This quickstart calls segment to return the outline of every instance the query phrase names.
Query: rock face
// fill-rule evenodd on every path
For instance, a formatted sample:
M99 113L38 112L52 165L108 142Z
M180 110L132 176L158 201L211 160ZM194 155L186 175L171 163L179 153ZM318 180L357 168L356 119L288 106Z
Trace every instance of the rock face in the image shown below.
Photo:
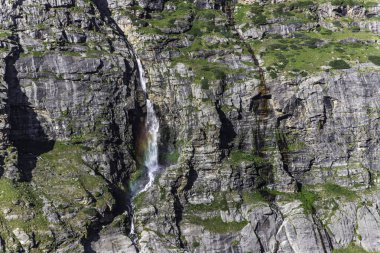
M150 191L137 197L135 215L141 252L330 252L336 248L376 251L380 249L365 243L378 241L376 232L359 232L360 225L368 218L377 227L376 215L366 211L367 218L362 217L364 210L378 209L371 199L376 198L378 143L376 117L379 76L379 68L370 56L380 51L375 43L376 32L372 24L378 5L337 5L333 3L318 4L285 1L279 4L246 2L234 5L227 2L183 4L164 3L164 11L136 10L124 5L124 13L116 8L110 11L141 58L150 81L150 97L160 115L162 163L166 168ZM372 51L364 56L356 54L366 48ZM349 66L336 66L343 62ZM355 47L356 53L350 50Z
M380 251L379 182L380 160L379 117L380 49L378 43L380 5L376 3L335 1L326 2L292 1L263 2L251 1L145 1L26 0L1 2L0 19L0 176L0 252L7 252L273 252L331 252L336 249L373 252ZM153 186L145 192L132 196L131 190L135 184L144 182L146 168L142 167L146 140L144 125L146 115L145 96L138 80L136 57L142 61L147 81L147 95L152 102L160 124L159 152L162 169Z
M133 132L132 127L137 118L139 108L135 98L137 84L134 57L125 38L102 14L93 3L78 0L37 2L33 1L14 2L4 1L2 7L1 58L2 87L1 94L1 132L2 136L1 151L2 162L1 195L2 216L0 237L3 251L10 252L81 252L90 250L92 241L100 227L109 223L127 207L125 182L135 163L132 154Z

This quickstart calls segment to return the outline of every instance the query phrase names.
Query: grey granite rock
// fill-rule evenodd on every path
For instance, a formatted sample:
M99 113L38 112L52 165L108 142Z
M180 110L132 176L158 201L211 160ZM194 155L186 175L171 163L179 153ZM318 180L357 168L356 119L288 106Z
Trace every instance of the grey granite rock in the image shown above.
M349 67L335 69L331 66L320 66L303 73L274 60L296 61L300 55L282 57L288 50L323 50L331 46L323 33L338 32L339 41L331 49L331 55L343 47L363 45L376 54L378 47L375 35L379 33L379 4L359 5L278 1L274 2L197 0L193 2L138 1L27 0L23 1L1 1L0 20L0 184L1 192L0 251L9 252L160 252L331 252L335 249L356 246L369 251L379 251L379 176L379 68L375 60L343 58L349 62ZM146 114L145 99L151 99L160 124L159 150L161 170L151 188L132 199L130 190L144 173L141 160L144 156L144 125ZM141 59L147 81L147 94L142 93L135 64L136 57ZM323 39L311 37L317 30ZM287 43L298 38L301 45ZM130 233L132 221L135 227L135 234ZM272 67L265 64L273 58ZM238 13L246 8L248 13Z

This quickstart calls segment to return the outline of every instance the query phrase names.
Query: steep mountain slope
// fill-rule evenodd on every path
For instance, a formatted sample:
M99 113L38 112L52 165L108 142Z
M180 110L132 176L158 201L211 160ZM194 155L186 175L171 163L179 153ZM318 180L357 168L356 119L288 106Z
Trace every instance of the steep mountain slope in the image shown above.
M379 70L378 64L379 4L375 2L336 2L285 1L280 3L256 2L197 1L193 3L178 1L143 3L138 6L117 1L108 4L113 16L141 58L150 81L150 94L160 115L162 163L168 165L152 190L139 196L135 215L139 233L139 244L143 252L330 252L333 248L361 247L369 251L379 251L377 174L378 168L377 121Z
M380 251L379 180L379 121L380 45L380 2L355 0L258 2L254 1L198 0L194 1L52 0L26 1L2 1L0 33L1 112L0 247L3 252L247 252L373 252ZM159 160L162 171L148 190L138 194L130 190L147 182L143 159L147 152L146 97L152 102L159 121ZM145 96L138 73L136 58L141 59L148 88Z
M123 35L108 23L92 3L85 1L47 1L43 2L25 1L3 1L1 13L2 24L1 41L2 65L2 129L3 137L2 148L1 209L1 249L7 252L82 252L90 239L92 231L98 231L101 225L109 223L128 206L124 185L134 162L131 154L133 139L132 127L137 118L139 107L135 100L136 78L133 55Z

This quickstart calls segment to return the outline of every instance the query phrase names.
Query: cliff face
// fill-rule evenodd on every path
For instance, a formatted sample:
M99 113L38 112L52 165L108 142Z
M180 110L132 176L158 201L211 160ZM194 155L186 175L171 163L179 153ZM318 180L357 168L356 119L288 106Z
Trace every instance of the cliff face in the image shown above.
M276 3L249 1L125 1L117 0L3 1L0 13L1 94L0 99L1 166L0 191L0 251L13 252L330 252L341 249L361 251L380 251L380 229L378 175L380 168L379 123L380 43L380 3L364 1L281 1ZM141 59L148 84L147 95L154 106L160 125L159 151L162 170L152 187L132 199L130 188L144 178L142 163L145 110L145 98L138 79L136 57ZM133 218L135 234L130 232Z
M122 213L127 205L125 188L123 184L134 167L132 126L137 119L139 107L135 99L136 81L133 55L124 37L109 20L100 13L95 5L87 1L2 1L1 22L2 126L2 140L1 155L2 159L1 198L1 252L82 252L91 242L91 234L112 221L115 216Z
M379 8L377 3L335 1L315 3L304 1L286 1L279 3L197 1L193 3L167 2L147 8L147 2L138 7L119 2L108 3L113 16L142 60L150 83L150 99L155 102L161 125L161 141L162 163L167 166L152 190L137 197L135 220L139 234L139 245L143 252L330 252L334 249L348 248L378 251L377 173L378 169L377 124L377 85L379 81L379 68L375 60L379 53L377 41Z

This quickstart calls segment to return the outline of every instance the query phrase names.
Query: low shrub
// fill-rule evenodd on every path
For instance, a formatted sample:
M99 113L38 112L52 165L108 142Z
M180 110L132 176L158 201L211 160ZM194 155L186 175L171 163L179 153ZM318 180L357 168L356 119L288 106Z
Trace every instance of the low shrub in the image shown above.
M333 69L349 69L350 67L350 65L346 62L343 60L332 60L334 61L330 61L329 64Z
M368 60L375 64L376 65L380 66L380 56L375 56L371 55L373 56L368 56Z

